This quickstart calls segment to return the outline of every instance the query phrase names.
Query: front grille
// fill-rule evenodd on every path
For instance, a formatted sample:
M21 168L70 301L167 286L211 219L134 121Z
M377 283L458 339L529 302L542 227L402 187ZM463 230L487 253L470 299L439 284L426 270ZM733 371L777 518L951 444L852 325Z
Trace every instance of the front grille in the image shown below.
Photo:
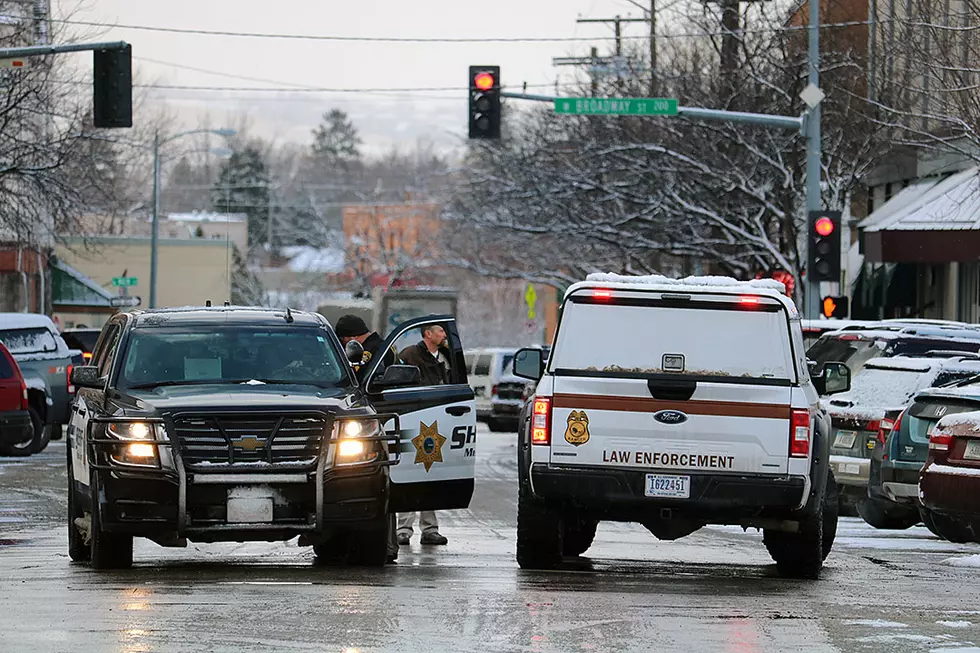
M505 400L522 400L525 387L524 383L501 383L498 386L497 398Z
M325 416L317 414L283 415L267 414L241 414L237 415L182 415L174 419L177 440L184 463L188 465L257 463L278 464L284 463L301 464L315 464L323 438L327 437L328 420Z

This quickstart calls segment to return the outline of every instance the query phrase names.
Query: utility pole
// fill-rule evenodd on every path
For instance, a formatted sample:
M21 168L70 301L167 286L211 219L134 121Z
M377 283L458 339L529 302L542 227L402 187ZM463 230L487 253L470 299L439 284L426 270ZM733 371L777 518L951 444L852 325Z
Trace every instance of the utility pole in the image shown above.
M807 150L806 173L806 203L808 212L821 210L822 206L820 177L821 171L821 115L819 101L811 108L806 120ZM819 0L809 0L809 46L808 50L809 68L809 83L819 90L819 66L820 62L819 45ZM807 269L806 274L804 315L810 319L817 319L820 313L819 284L814 278L813 271Z
M650 32L649 41L650 77L650 88L649 93L650 97L657 97L657 67L656 18L656 0L650 0L649 21Z

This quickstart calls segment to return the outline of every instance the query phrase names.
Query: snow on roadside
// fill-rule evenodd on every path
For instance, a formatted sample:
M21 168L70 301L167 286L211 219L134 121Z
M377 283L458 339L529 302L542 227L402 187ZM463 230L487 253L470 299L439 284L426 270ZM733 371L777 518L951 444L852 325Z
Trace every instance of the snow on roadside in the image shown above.
M980 554L974 555L963 557L953 557L943 560L943 564L945 564L956 567L969 567L980 568Z
M908 625L904 623L877 619L857 619L843 622L846 625L850 625L863 626L875 628L908 628Z
M951 621L942 620L935 622L938 624L950 628L954 628L958 629L971 627L973 625L972 622L966 621Z

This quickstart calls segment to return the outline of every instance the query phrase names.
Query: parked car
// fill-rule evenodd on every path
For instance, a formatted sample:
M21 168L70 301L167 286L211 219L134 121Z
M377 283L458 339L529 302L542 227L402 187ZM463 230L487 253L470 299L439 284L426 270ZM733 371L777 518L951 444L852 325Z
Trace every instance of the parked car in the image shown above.
M76 329L68 329L61 332L62 337L70 348L80 350L82 357L87 363L91 358L102 329L92 328L78 328Z
M69 380L73 364L70 350L54 324L47 316L36 314L14 313L0 313L0 342L4 343L18 363L26 381L29 398L29 410L36 414L34 439L31 452L38 452L45 449L50 439L60 439L65 424L69 421L69 412L72 396Z
M524 401L526 381L514 375L512 371L512 363L516 349L512 348L469 349L465 354L469 382L474 391L478 419L487 423L491 431L516 431L518 416Z
M980 459L980 412L973 411L943 416L930 432L928 456L919 478L919 494L923 509L923 520L930 530L948 540L955 542L980 542Z
M899 415L918 390L974 376L980 372L980 362L974 357L932 358L915 358L900 356L892 358L881 358L870 361L853 377L851 391L822 401L832 418L830 446L830 462L838 482L842 513L864 515L870 476L871 455L876 443L885 438Z
M861 514L865 521L876 528L905 529L917 523L921 520L918 482L920 473L928 455L929 435L943 416L980 410L980 376L974 376L954 383L923 390L917 393L910 405L899 415L887 436L882 440L882 430L871 456L868 496Z
M818 367L826 362L845 362L854 376L872 359L900 356L917 357L939 350L975 354L980 352L980 329L965 324L925 323L910 324L906 321L886 321L876 323L870 328L851 327L838 331L824 334L807 351L807 357Z
M853 328L867 328L880 322L874 321L865 321L833 319L803 319L801 323L804 339L804 345L808 348L814 344L821 336L827 333Z
M26 456L30 454L35 428L33 421L36 417L29 409L27 385L18 364L5 346L0 342L0 456Z

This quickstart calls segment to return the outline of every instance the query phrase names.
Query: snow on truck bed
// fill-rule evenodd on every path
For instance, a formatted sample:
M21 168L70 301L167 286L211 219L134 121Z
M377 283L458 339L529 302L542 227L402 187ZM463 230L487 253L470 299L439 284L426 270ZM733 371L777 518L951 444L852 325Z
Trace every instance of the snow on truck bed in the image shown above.
M634 276L609 273L593 273L586 277L586 283L618 284L639 286L670 291L686 288L703 292L719 292L723 293L744 292L760 295L766 295L786 299L784 283L771 279L765 279L742 281L730 277L714 276L694 276L678 279L658 275Z

